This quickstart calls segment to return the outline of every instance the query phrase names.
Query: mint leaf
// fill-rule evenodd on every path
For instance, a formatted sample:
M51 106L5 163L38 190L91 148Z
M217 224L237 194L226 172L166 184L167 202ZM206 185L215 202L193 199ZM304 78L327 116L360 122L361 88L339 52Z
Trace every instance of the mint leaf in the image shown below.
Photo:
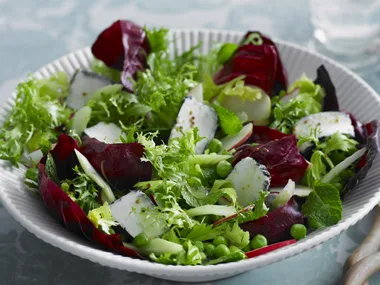
M215 104L213 104L213 107L217 113L219 120L220 125L223 131L226 135L234 135L238 133L243 127L243 126L240 120L236 115L235 113L225 108Z
M333 225L337 223L341 220L342 216L342 202L340 198L340 194L338 189L331 184L325 183L315 182L313 190L309 195L305 203L302 207L302 211L304 215L310 219L310 225L315 228L329 226Z

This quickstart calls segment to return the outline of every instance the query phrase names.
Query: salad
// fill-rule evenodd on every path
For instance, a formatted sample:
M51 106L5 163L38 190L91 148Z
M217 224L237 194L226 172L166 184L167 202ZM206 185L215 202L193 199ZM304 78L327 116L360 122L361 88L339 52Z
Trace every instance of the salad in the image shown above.
M93 62L90 70L77 70L70 79L63 71L44 79L29 78L18 85L16 101L0 131L0 158L9 161L14 167L27 166L24 183L39 195L51 213L70 231L80 234L108 250L124 255L169 265L215 265L254 257L296 242L315 229L332 226L342 219L342 198L366 176L379 149L379 125L376 120L362 125L353 115L339 108L334 85L325 66L318 67L316 79L304 75L294 82L288 83L286 71L275 43L261 32L248 32L239 43L216 43L208 54L201 54L199 44L182 53L172 49L168 29L146 29L126 20L119 20L103 31L92 45Z

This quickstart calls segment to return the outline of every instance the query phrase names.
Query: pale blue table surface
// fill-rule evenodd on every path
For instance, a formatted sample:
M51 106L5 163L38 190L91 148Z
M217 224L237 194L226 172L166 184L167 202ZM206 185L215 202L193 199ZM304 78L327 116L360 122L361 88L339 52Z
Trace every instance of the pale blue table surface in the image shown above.
M0 101L9 96L15 86L28 72L32 72L48 62L69 52L91 44L98 33L118 18L130 19L149 26L228 29L245 31L249 29L260 30L272 36L304 45L311 36L312 30L309 20L309 8L306 0L238 0L124 0L114 1L91 0L71 1L53 0L0 0ZM0 204L0 284L34 284L38 285L53 284L61 285L88 284L94 285L107 284L175 284L145 276L103 267L64 252L45 243L21 227ZM356 225L337 237L309 251L281 262L228 279L211 283L215 284L278 284L283 285L306 284L310 285L323 284L337 284L341 276L344 261L363 239L368 231L374 216L373 212ZM364 77L375 89L380 90L379 73ZM380 274L371 279L371 284L380 284Z

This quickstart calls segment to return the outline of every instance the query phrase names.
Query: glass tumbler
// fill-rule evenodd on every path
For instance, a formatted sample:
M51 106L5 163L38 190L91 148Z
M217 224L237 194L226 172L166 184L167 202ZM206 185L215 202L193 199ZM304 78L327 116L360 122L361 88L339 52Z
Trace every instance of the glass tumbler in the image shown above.
M310 0L311 23L314 29L313 38L310 43L310 47L321 53L333 58L350 68L359 72L364 72L371 67L380 67L380 0Z

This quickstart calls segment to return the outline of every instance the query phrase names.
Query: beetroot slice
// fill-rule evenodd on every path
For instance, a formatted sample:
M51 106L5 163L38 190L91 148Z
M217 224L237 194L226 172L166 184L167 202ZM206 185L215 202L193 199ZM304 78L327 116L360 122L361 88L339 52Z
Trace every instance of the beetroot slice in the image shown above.
M287 86L287 78L285 70L283 66L276 46L269 38L262 35L258 32L248 32L244 37L242 42L252 33L256 33L262 36L263 42L261 45L255 45L251 43L245 44L241 44L234 54L214 76L214 82L217 84L222 84L228 82L237 77L242 75L246 76L244 80L246 84L256 86L262 88L268 95L276 95L281 90L286 90Z
M136 72L145 69L147 65L147 55L149 52L149 43L143 28L128 20L118 20L100 34L92 46L92 54L98 59L103 61L109 67L122 71L121 81L128 91L132 91L132 83L129 78L134 78Z
M271 176L271 187L283 186L291 179L296 182L299 182L303 177L308 166L308 163L302 155L301 155L297 146L297 140L295 135L288 135L279 139L267 142L267 143L256 146L245 145L240 147L234 155L233 165L237 164L242 159L246 157L250 157L265 165Z
M251 239L258 234L264 235L267 239L269 243L273 243L285 240L291 238L290 233L290 228L295 224L304 224L304 217L302 213L298 210L298 205L292 197L285 205L268 213L267 215L257 220L246 222L239 225L244 230L249 232Z
M118 234L107 235L96 228L93 224L87 217L83 210L57 185L49 178L45 170L45 165L43 160L39 165L39 190L44 202L48 209L58 220L64 224L69 231L81 234L91 241L92 241L101 245L107 249L127 256L136 257L141 257L137 252L124 246L120 237ZM59 163L67 161L69 157L73 155L76 144L74 140L66 135L61 135L55 150L57 156L56 167L59 168ZM71 152L68 151L71 147Z
M248 144L254 143L263 144L276 140L281 139L284 137L289 136L289 134L285 134L275 129L270 128L266 126L254 126L253 131L251 137L244 143L250 143Z
M84 137L80 151L89 161L99 174L102 174L105 179L109 182L114 189L121 190L129 190L135 184L140 181L144 181L151 180L152 174L152 165L147 162L142 162L141 159L144 153L144 147L138 143L126 143L108 144L101 142L94 138Z
M250 251L245 253L247 257L247 258L251 258L256 257L260 255L265 254L278 249L295 243L296 241L295 239L291 239L291 240L284 241L273 244L266 246L265 247Z

